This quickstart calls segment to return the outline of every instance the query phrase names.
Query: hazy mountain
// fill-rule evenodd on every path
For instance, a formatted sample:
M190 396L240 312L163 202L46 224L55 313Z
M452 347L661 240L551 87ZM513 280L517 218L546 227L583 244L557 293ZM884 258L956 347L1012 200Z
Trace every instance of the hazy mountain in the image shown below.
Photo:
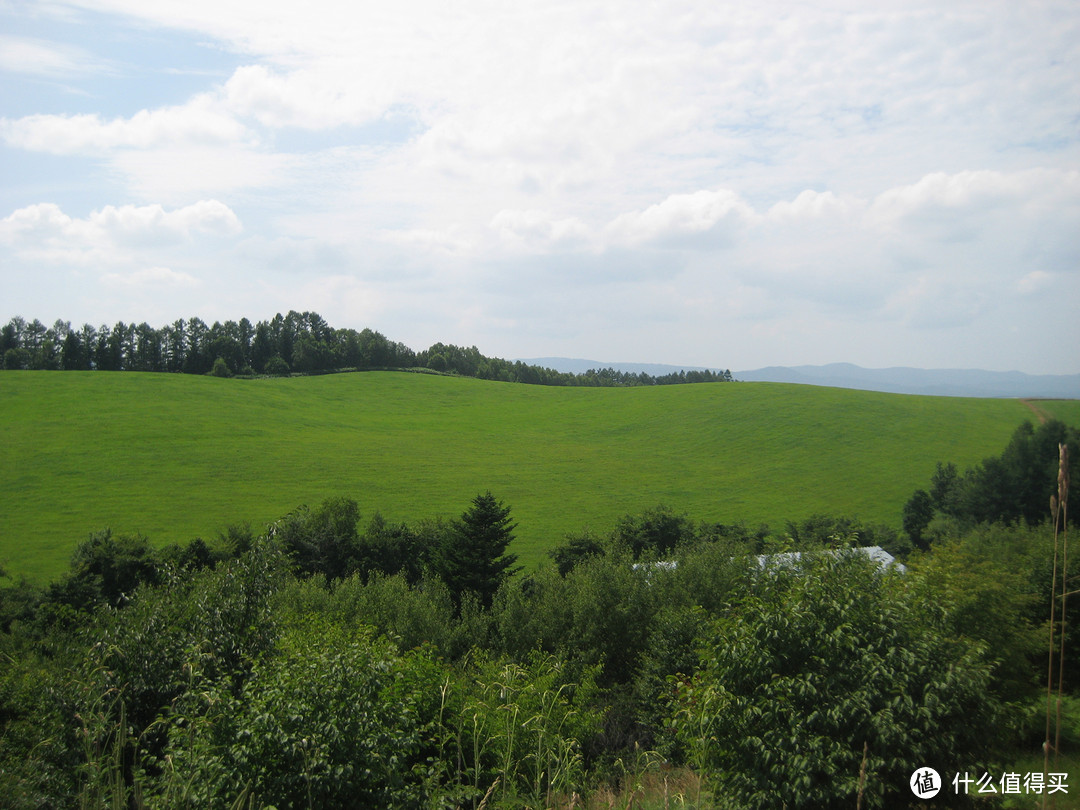
M969 369L922 369L903 367L868 369L844 363L819 366L773 367L732 373L737 380L785 382L910 394L989 397L1080 398L1080 375L1030 375L1020 372L999 372Z
M773 367L732 372L736 380L783 382L908 394L983 397L1080 398L1080 375L1031 375L1020 372L999 372L969 369L923 369L904 367L867 369L845 362L818 366ZM562 372L581 373L590 369L611 368L621 371L637 373L643 372L655 376L686 370L702 370L706 367L597 361L571 358L533 358L522 361L554 369Z

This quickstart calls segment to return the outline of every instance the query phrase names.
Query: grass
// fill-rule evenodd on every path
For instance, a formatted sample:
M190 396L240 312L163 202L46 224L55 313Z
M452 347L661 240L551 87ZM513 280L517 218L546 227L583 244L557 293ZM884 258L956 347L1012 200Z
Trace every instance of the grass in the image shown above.
M258 529L301 504L340 494L357 499L365 519L378 509L390 521L459 515L476 493L490 490L510 506L519 525L514 549L527 565L536 564L571 531L609 529L620 516L663 503L698 520L782 525L822 512L899 526L901 507L915 488L927 486L936 461L955 461L961 468L1001 451L1017 426L1034 415L1018 400L934 398L767 383L747 383L607 389L537 387L449 377L387 372L250 380L140 373L11 372L0 374L0 562L10 573L41 581L62 573L76 544L101 528L147 535L156 545L213 537L229 523L249 522ZM1074 403L1046 402L1049 410L1080 416Z
M1054 418L1074 426L1080 425L1080 400L1066 400L1055 399L1051 400L1035 400L1034 404Z

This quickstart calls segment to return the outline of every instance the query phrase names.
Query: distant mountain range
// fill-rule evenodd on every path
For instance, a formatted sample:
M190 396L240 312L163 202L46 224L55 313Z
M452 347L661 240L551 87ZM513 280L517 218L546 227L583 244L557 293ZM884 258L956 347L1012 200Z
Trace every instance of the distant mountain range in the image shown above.
M903 367L870 370L845 362L818 366L772 367L732 372L736 380L794 383L906 394L1007 398L1057 398L1080 399L1080 375L1031 375L1020 372L999 372L969 369L923 369ZM682 370L703 370L705 367L594 361L579 358L528 358L524 362L555 369L562 372L577 373L599 368L612 368L622 371L658 376Z

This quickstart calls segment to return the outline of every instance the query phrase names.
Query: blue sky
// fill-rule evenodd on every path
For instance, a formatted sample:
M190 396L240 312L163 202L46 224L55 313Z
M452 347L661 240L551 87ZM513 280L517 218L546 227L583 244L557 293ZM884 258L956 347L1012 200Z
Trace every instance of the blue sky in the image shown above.
M1080 7L1075 2L597 3L384 3L107 0L34 3L0 0L0 316L83 322L262 319L287 309L316 310L335 326L372 327L417 349L443 340L504 357L567 356L733 368L847 361L866 366L975 367L1043 373L1080 372Z

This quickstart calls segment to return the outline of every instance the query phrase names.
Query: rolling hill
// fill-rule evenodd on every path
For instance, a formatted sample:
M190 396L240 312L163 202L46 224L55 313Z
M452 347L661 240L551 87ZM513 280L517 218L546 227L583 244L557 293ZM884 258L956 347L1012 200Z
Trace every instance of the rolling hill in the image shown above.
M732 383L632 388L555 388L406 373L379 372L248 380L147 373L66 372L0 372L0 561L10 573L43 580L62 572L76 544L101 527L147 535L155 545L213 537L228 524L248 521L258 529L299 505L342 494L358 500L365 520L377 509L390 522L457 516L478 492L490 490L512 507L519 524L515 548L526 564L535 564L568 533L589 529L604 533L620 516L663 503L697 520L779 525L820 512L898 525L901 506L916 487L925 486L939 459L967 465L1000 451L1017 425L1033 415L1020 401L900 396L870 392L767 383Z
M1017 371L1001 372L972 369L927 369L904 367L869 369L848 363L833 363L824 365L778 366L732 372L736 380L752 382L779 382L920 395L1007 398L1014 397L1037 398L1080 398L1080 374L1064 375L1033 375ZM704 370L705 367L597 361L557 357L530 358L524 362L554 369L561 372L582 373L590 369L613 368L618 371L649 374L659 376L685 370Z

